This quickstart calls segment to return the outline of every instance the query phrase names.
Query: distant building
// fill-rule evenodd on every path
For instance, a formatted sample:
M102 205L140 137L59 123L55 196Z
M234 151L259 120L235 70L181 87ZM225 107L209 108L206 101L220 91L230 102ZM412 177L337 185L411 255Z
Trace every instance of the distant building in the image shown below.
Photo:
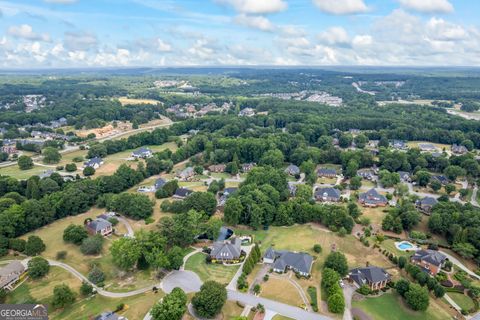
M218 205L219 206L223 207L225 204L228 198L235 193L238 189L239 188L231 187L230 188L226 188L224 189L222 194L219 198Z
M384 196L380 194L373 188L368 191L359 195L359 202L364 206L372 207L385 206L387 205L388 201L385 196Z
M216 261L231 262L239 260L241 255L241 238L234 238L229 241L219 241L214 243L210 254L210 258Z
M443 185L445 185L449 183L449 179L446 176L442 175L435 175L431 177L433 178L432 179L437 181L441 183Z
M240 111L238 115L242 117L251 117L255 115L255 110L251 108L245 108Z
M95 157L90 159L85 162L84 163L84 167L91 167L95 169L98 169L104 162L102 158L98 157Z
M412 178L410 173L408 172L403 171L399 171L398 173L400 177L400 180L403 182L408 183L412 182Z
M112 225L108 220L101 218L97 218L85 224L88 232L93 235L99 234L103 236L107 236L112 234L113 233L113 229Z
M272 269L278 273L283 273L292 270L297 273L301 275L306 277L310 276L313 262L313 257L306 253L301 253L286 251L276 251L270 247L265 253L263 258L263 262L269 264L273 264Z
M0 288L7 290L12 290L22 274L26 271L26 267L19 261L12 261L5 266L0 269Z
M321 168L317 170L317 176L320 177L335 178L337 174L336 169L326 168Z
M433 152L438 151L438 148L434 145L431 143L419 143L418 145L421 151L429 152Z
M54 172L55 174L55 171L50 169L49 170L45 170L42 174L39 175L40 180L41 179L50 177Z
M184 181L186 181L188 180L195 175L195 172L193 167L188 167L178 173L177 176L179 178Z
M408 147L405 141L399 140L393 140L390 145L395 149L402 150L408 149Z
M176 190L173 196L173 198L178 199L184 199L190 195L193 191L189 189L181 187Z
M164 178L159 178L155 181L154 185L154 189L157 190L161 188L166 184L166 180L162 179Z
M216 165L210 165L208 168L208 169L210 172L219 173L225 172L226 166L225 164L218 164Z
M288 188L290 196L292 197L296 196L297 186L296 184L289 182L288 184Z
M316 189L314 196L317 201L324 202L336 202L340 201L341 197L341 193L338 189L329 187L325 188L320 188Z
M358 287L362 287L364 285L368 286L373 291L382 289L387 285L391 278L390 274L387 273L384 269L374 266L370 266L363 268L358 268L352 269L349 273L349 279L353 281Z
M422 199L420 199L416 201L416 207L422 212L428 215L431 213L433 206L435 206L438 202L435 198L431 197L425 197Z
M10 155L10 154L14 154L18 152L18 151L15 145L5 145L1 147L1 152L2 152L6 153Z
M453 144L451 148L452 153L462 155L468 153L468 149L464 146L462 145Z
M290 174L288 175L294 176L300 174L300 168L298 166L291 164L285 169L285 173Z
M420 267L425 271L434 276L440 271L446 260L446 256L439 252L434 250L417 250L411 257L411 262L416 265Z
M361 169L357 171L357 175L363 178L364 179L371 181L373 181L376 179L376 175L373 169Z
M144 159L149 158L153 155L152 151L149 148L143 147L132 152L132 157L137 159L141 158Z
M242 165L242 172L247 173L253 169L256 165L256 163L245 163L243 164Z
M128 320L128 319L122 316L120 316L115 313L111 311L106 311L108 312L103 312L103 313L95 317L94 320Z

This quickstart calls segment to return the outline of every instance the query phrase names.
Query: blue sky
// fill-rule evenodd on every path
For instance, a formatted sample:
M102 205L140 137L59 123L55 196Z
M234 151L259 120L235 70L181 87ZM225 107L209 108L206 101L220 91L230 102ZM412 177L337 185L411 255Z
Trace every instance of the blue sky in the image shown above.
M480 1L458 0L178 0L0 0L0 68L15 68L137 66L239 65L408 65L427 66L480 65Z

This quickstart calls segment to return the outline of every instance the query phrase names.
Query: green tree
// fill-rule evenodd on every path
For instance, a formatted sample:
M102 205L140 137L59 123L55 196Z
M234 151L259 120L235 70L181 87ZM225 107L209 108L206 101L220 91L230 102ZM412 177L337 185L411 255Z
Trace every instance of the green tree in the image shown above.
M398 265L400 269L402 269L406 266L407 262L407 261L406 257L402 256L401 255L398 259Z
M187 297L185 293L182 289L178 288L174 288L171 293L166 295L161 302L156 303L152 308L151 312L150 312L153 320L178 320L182 319L187 309L186 306L187 301Z
M153 203L148 196L142 194L126 193L127 192L114 196L108 205L109 209L123 214L130 218L138 220L141 219L145 219L149 217L153 214Z
M347 260L344 254L340 252L331 252L327 257L324 264L324 268L329 268L334 270L339 273L339 275L343 277L347 275L348 273L348 267Z
M114 264L120 268L124 270L128 270L133 268L141 255L141 248L134 239L125 237L114 241L111 246L110 250Z
M273 149L264 153L259 162L260 165L269 165L276 168L281 168L283 165L284 161L284 157L283 152L277 149Z
M449 184L445 185L445 190L448 195L455 191L456 190L456 186L453 184Z
M96 255L102 252L104 240L103 236L102 236L98 234L94 236L85 238L82 241L80 248L80 250L83 254L88 255Z
M336 293L328 297L327 302L328 308L330 312L334 313L341 314L344 312L345 306L345 300L342 294L340 293Z
M38 279L43 277L47 274L48 274L50 266L47 260L41 257L35 257L28 261L28 275L33 279Z
M51 304L54 309L59 309L72 304L75 300L75 295L68 285L65 284L61 284L54 287L52 300Z
M63 240L66 242L70 242L79 245L83 242L82 241L88 237L88 233L84 227L80 225L77 225L71 224L66 228L64 229L63 236Z
M410 284L409 289L405 294L405 302L409 305L411 309L418 311L423 311L427 309L429 305L429 298L428 289L424 288L417 284Z
M430 181L431 177L430 172L421 170L417 172L415 176L415 180L417 183L419 185L424 187L427 186Z
M229 197L231 198L228 198L225 205L224 214L224 220L226 224L231 225L236 225L240 222L240 218L243 211L243 207L241 202L238 198L234 197Z
M34 176L35 177L32 177L27 180L27 185L25 193L26 197L30 199L40 199L41 195L38 182L38 177Z
M68 172L73 172L77 170L77 167L75 163L68 163L70 164L66 164L65 169Z
M91 285L87 282L83 281L81 286L80 289L80 294L83 296L88 296L92 294L93 292L93 286Z
M94 175L96 171L93 167L88 166L83 169L83 175L87 177L90 176Z
M362 184L362 178L359 176L352 176L354 177L350 178L350 189L355 190L359 190L361 188Z
M42 150L43 160L43 162L48 164L52 164L60 162L61 158L61 155L57 149L53 147L46 147L46 148Z
M35 256L39 254L44 251L46 247L43 241L40 237L32 235L28 237L25 247L25 254L29 255L30 256Z
M445 167L444 173L449 180L455 181L457 178L458 177L467 175L464 169L462 167L454 165L451 165L446 168Z
M97 266L94 266L90 271L87 276L88 280L95 284L99 284L103 283L105 279L105 275L103 271Z
M33 168L33 161L30 157L23 155L19 157L17 161L18 165L21 170L27 170Z
M201 286L200 290L192 299L192 304L197 314L201 317L212 318L216 316L221 310L225 303L227 298L227 292L224 286L218 282L212 281L207 281Z
M408 292L410 286L410 282L408 280L401 278L403 279L398 280L395 285L395 288L399 295L404 296L405 296L406 292Z

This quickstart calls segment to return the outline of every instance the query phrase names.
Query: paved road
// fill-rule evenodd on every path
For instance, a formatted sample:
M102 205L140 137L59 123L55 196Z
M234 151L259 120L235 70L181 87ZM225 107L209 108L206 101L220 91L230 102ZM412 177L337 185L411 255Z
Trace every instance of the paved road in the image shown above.
M451 255L441 250L439 250L439 252L445 255L452 263L456 265L461 269L473 277L480 280L480 276L475 273L469 269L458 260L458 259Z
M169 293L176 287L180 287L184 291L187 293L194 292L198 292L202 284L201 280L195 272L184 270L181 271L179 270L177 271L172 271L163 279L161 283L161 287L164 292Z
M230 282L227 286L227 289L234 290L236 290L237 286L237 282L242 273L243 266L244 262L245 264L246 258L242 263L237 271L233 277ZM253 245L249 245L251 246L242 246L241 249L246 252L246 253L247 258L250 252L253 247Z
M238 301L246 305L251 305L255 306L259 303L263 305L266 310L270 310L277 313L293 319L306 320L332 320L329 317L316 313L309 312L297 307L292 306L268 299L252 295L230 290L227 290L228 294L228 299L234 301Z
M124 224L127 230L127 232L126 236L133 238L134 238L134 231L132 227L129 222L125 218L121 217L116 217L118 221Z
M459 312L461 313L462 309L454 300L449 297L447 293L444 296L444 297L450 305L454 308Z
M351 320L353 319L351 311L352 306L351 304L352 298L355 292L356 288L352 285L345 283L343 290L344 295L345 299L345 310L343 316L343 320Z
M473 206L480 207L480 206L477 200L478 188L478 187L476 184L473 190L471 199L471 203Z

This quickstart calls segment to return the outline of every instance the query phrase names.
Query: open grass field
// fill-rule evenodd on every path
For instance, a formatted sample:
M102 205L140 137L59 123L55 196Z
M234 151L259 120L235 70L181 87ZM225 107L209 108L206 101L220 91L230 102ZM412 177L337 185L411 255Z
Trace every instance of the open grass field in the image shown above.
M335 185L337 179L335 178L320 177L318 178L316 183L319 184L326 184Z
M185 267L186 270L190 270L194 272L199 276L202 281L205 281L213 279L219 283L228 284L231 280L237 271L240 266L225 266L221 264L207 264L205 260L206 255L202 253L196 253L187 260Z
M419 148L419 144L423 144L423 143L427 144L431 144L437 147L438 148L438 152L442 152L442 150L450 151L451 150L451 146L447 144L431 143L433 142L423 141L409 141L408 143L407 141L407 146L411 148Z
M424 312L418 312L408 309L399 295L395 293L390 293L377 297L364 299L366 300L352 302L353 308L359 308L374 320L381 320L385 319L394 320L402 320L406 319L413 320L434 320L449 319L452 317L439 306L438 302L433 299L430 299L430 307Z
M377 227L381 226L383 219L387 214L388 213L383 210L387 211L389 207L382 207L372 208L359 206L359 207L362 212L362 217L366 217L370 219L371 220L371 224L376 226Z
M474 303L472 299L468 296L464 294L455 292L448 292L447 294L451 299L455 301L455 303L459 306L464 310L469 310L473 308L474 307Z
M44 171L50 169L48 168L36 165L33 166L33 168L26 170L22 170L17 166L19 165L15 164L10 166L0 168L0 175L5 175L13 177L17 179L27 179L32 176L35 175L39 175L43 173Z
M223 307L221 313L222 319L225 320L229 320L240 315L244 309L238 305L235 301L227 301Z
M119 102L123 105L134 104L150 104L154 105L159 104L163 104L160 101L152 99L140 99L124 97L120 97L119 99L118 97Z
M303 303L302 299L296 288L288 281L283 279L271 278L269 280L261 284L261 291L260 296L266 298L270 299L291 305L300 307Z

